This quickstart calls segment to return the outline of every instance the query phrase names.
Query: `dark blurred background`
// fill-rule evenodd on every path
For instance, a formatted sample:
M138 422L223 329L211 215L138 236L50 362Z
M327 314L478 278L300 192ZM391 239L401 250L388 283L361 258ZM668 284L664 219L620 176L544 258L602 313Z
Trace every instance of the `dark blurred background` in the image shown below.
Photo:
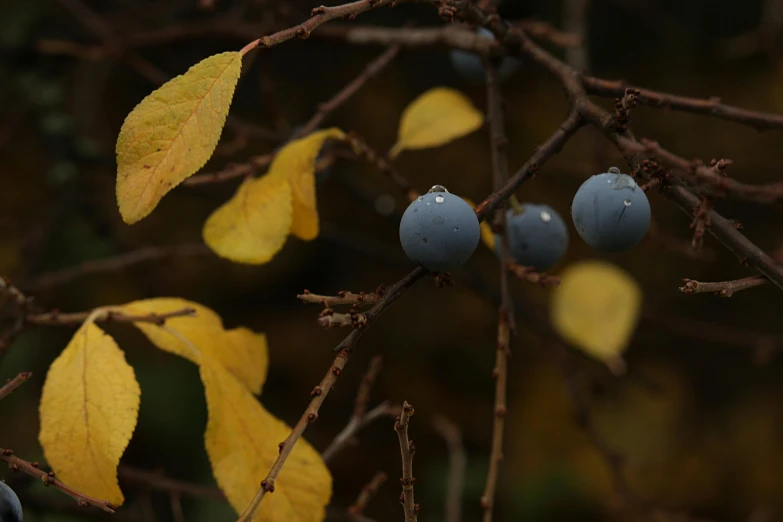
M60 280L49 275L81 263L151 247L200 244L204 219L234 193L239 181L174 189L148 218L133 226L123 225L116 207L114 143L125 115L161 82L215 52L237 50L252 39L301 22L318 3L307 0L121 0L83 1L5 0L0 4L0 270L45 307L76 311L153 296L180 296L213 307L230 327L244 325L269 335L271 367L261 400L272 413L293 425L333 357L331 349L348 332L322 329L314 321L320 308L295 299L304 288L327 295L341 290L368 291L397 280L411 268L398 243L397 217L407 203L396 187L369 165L353 161L338 162L317 186L323 233L312 243L290 238L282 251L266 266L243 266L222 260L197 246L164 259ZM776 353L783 343L781 294L769 284L727 298L679 293L680 278L717 281L753 275L709 236L700 255L689 253L690 219L657 193L650 193L655 228L639 247L621 255L601 256L590 250L573 231L567 258L555 271L579 260L602 257L626 269L644 289L644 314L627 353L629 375L616 379L600 364L571 351L597 431L625 458L628 481L641 499L716 521L783 521L783 362ZM490 449L498 288L497 261L482 245L467 267L453 273L455 286L438 289L428 278L406 294L367 334L306 439L323 450L351 415L356 387L372 355L382 354L384 363L372 400L410 401L416 408L410 431L417 447L414 467L421 522L441 521L449 463L446 445L429 424L434 415L445 415L461 428L468 457L464 496L465 520L477 520ZM559 29L586 29L587 66L593 74L665 91L700 97L720 96L726 104L783 113L783 2L775 0L591 0L585 24L569 27L564 1L505 0L500 12L510 20L540 19ZM608 465L579 426L541 317L545 318L548 290L514 280L519 332L513 343L505 451L495 520L609 521L613 485ZM354 46L315 33L308 39L253 53L247 62L218 152L205 168L206 173L272 150L383 49ZM139 423L122 464L205 485L214 485L203 444L206 413L202 388L194 365L155 349L129 327L110 327L135 370L143 392ZM484 88L465 82L451 67L447 48L408 49L326 122L360 134L381 152L394 143L400 113L411 100L429 88L444 85L461 89L484 111ZM639 107L632 114L632 130L685 157L734 159L730 173L748 184L780 179L782 134L694 115ZM30 460L40 460L37 406L47 367L66 345L74 328L40 327L21 334L0 361L0 379L31 370L34 378L0 404L0 445ZM365 513L380 522L401 520L399 445L389 417L373 424L335 461L333 507L346 508L378 469L391 476ZM512 171L564 120L568 107L559 85L528 61L503 85ZM457 194L480 202L491 190L490 155L486 128L445 147L402 153L396 166L422 192L438 182ZM571 198L582 180L613 165L627 167L596 131L587 128L519 191L519 200L547 203L567 217ZM2 469L0 475L21 493L31 522L102 518L96 510L71 518L69 498ZM781 248L781 208L721 202L718 211L743 223L746 235L769 253ZM172 520L168 496L123 481L126 503L115 519ZM353 23L398 26L414 20L419 27L443 24L432 5L420 4L370 12ZM192 522L233 520L232 509L217 500L184 496L185 517ZM122 42L169 27L174 35L128 51ZM222 25L226 29L188 33L177 28ZM379 214L378 198L396 205L392 215ZM544 41L561 58L566 51Z

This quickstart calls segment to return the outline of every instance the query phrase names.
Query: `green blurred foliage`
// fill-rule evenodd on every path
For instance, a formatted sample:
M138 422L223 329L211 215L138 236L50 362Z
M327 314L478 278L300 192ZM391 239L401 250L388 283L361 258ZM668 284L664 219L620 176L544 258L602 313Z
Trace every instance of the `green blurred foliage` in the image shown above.
M724 280L751 274L709 237L705 246L717 252L713 263L689 259L648 237L637 249L613 256L597 256L573 234L566 262L601 257L624 267L645 290L644 318L627 354L630 375L613 379L602 366L576 355L597 429L627 460L627 478L640 497L722 521L743 520L758 506L783 512L783 365L776 356L759 365L756 341L764 335L782 335L780 295L770 284L725 299L678 293L679 279ZM149 218L131 227L122 224L115 204L113 143L124 117L155 86L121 57L92 60L46 54L36 45L54 38L95 45L100 41L58 2L6 0L0 9L0 272L29 289L43 273L149 246L200 242L201 226L208 214L233 194L237 182L173 190ZM268 334L271 353L270 376L264 390L264 405L288 423L295 423L345 331L322 331L314 321L319 308L301 305L294 296L305 288L328 295L342 289L369 291L396 280L410 268L397 242L397 219L378 215L373 204L380 194L392 194L400 213L407 204L393 185L367 165L344 161L317 190L324 232L310 244L292 239L271 263L258 267L235 265L211 255L176 258L83 277L34 293L39 305L73 311L153 296L181 296L215 308L229 327L245 325ZM460 425L469 455L464 504L466 521L478 517L491 438L497 290L496 260L481 245L468 267L454 274L456 287L438 289L427 279L406 294L367 334L306 438L323 449L349 418L356 386L372 354L382 354L385 363L372 397L416 405L410 433L416 442L416 487L424 521L440 521L449 455L428 421L436 412ZM730 38L752 32L760 23L762 1L701 0L642 2L593 0L588 39L593 74L692 96L720 96L725 102L752 109L783 112L783 69L763 52L728 59L721 51ZM540 323L548 291L514 281L518 328L510 370L509 411L496 521L607 520L613 480L607 466L575 421L574 411ZM203 391L193 365L156 350L130 328L112 327L143 388L139 424L123 463L201 484L213 484L202 440L206 419ZM283 137L351 79L380 49L349 46L314 35L256 54L245 69L231 115ZM701 116L639 107L633 112L632 129L685 157L732 157L731 174L750 184L780 179L780 131L766 133ZM331 117L328 123L357 132L381 152L394 143L400 111L418 94L437 85L457 86L484 109L484 90L465 84L452 69L445 49L408 50ZM262 35L303 20L316 2L220 1L214 11L199 11L196 0L140 1L85 2L115 28L118 41L140 32L242 12L242 21L258 25ZM37 439L37 405L48 365L66 345L73 328L35 328L20 336L0 361L0 378L31 370L35 377L0 405L0 444L31 460L43 458ZM398 499L399 451L390 418L370 427L334 462L334 507L347 507L377 469L391 476L366 513L382 522L402 519ZM527 60L519 72L504 85L511 169L518 167L564 118L568 106L557 83ZM482 131L438 149L402 153L396 166L422 192L437 182L477 202L492 190L487 131ZM543 168L539 179L525 184L517 194L522 201L546 202L567 217L571 197L584 178L623 161L593 130L585 130ZM138 50L138 54L168 75L177 75L209 54L240 48L248 39L226 36L185 38ZM781 208L722 201L717 207L725 216L742 220L749 238L768 251L780 245ZM28 479L0 471L25 499L28 520L61 522L73 506L67 498ZM171 519L167 496L127 484L125 515L134 520ZM398 26L415 16L421 26L440 23L432 7L408 5L363 15L358 23ZM665 232L688 243L690 219L657 194L651 194L654 219ZM506 0L503 13L514 18L535 17L561 27L561 2ZM232 520L231 510L216 500L183 498L188 521ZM215 155L205 172L272 150L276 144L254 136L233 156ZM222 141L231 142L236 131L227 127Z

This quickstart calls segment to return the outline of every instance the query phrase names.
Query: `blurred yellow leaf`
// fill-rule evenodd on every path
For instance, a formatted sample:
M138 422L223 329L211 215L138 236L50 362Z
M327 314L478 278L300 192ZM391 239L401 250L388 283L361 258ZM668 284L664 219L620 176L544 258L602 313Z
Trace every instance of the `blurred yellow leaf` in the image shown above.
M118 484L117 467L136 426L140 400L140 388L132 368L127 364L124 354L110 336L88 319L77 331L66 348L51 365L44 384L40 406L41 427L39 437L46 458L56 474L65 484L85 494L106 500L119 507L125 500Z
M280 452L278 444L290 434L291 428L269 413L234 376L218 364L209 364L207 360L199 369L204 384L209 416L205 438L205 442L215 478L234 509L240 513L247 507ZM299 439L276 481L274 494L267 495L253 519L257 522L321 522L325 515L325 507L331 498L332 478L321 456L305 440Z
M236 262L251 264L262 264L268 261L283 247L292 225L292 194L288 180L280 176L266 175L260 178L245 180L231 199L211 214L204 225L202 233L205 243L218 255Z
M303 138L291 141L277 153L270 167L267 175L287 179L290 184L293 201L293 218L290 232L301 239L310 240L317 238L319 231L319 223L316 205L315 180L315 163L325 140L330 139L339 139L345 136L339 128L331 128L315 132Z
M268 369L268 348L266 336L242 327L229 330L225 330L221 319L213 310L200 304L179 298L154 298L128 303L121 308L125 313L138 315L161 314L192 307L196 312L195 316L174 317L167 319L163 327L150 323L138 322L134 324L159 348L187 359L198 365L207 357L219 363L228 370L254 394L260 394Z
M220 138L240 74L242 58L239 52L227 52L212 56L191 67L185 74L175 77L143 99L125 119L116 143L118 170L116 188L117 201L123 220L130 225L147 216L157 205L163 196L202 167L212 155Z
M553 292L550 304L550 315L554 327L563 338L591 356L608 364L613 371L619 372L623 370L621 354L626 347L637 325L641 307L641 290L636 282L625 272L616 266L598 261L585 261L568 267L560 276L560 284Z
M401 118L397 141L390 150L389 156L394 159L402 150L419 149L440 146L473 132L481 127L483 123L483 114L475 108L470 100L463 94L455 89L439 87L431 89L418 97L404 110Z
M482 241L491 251L495 252L495 235L492 231L491 225L485 220L480 223L480 236ZM471 200L467 198L463 198L472 208L476 209L476 204Z

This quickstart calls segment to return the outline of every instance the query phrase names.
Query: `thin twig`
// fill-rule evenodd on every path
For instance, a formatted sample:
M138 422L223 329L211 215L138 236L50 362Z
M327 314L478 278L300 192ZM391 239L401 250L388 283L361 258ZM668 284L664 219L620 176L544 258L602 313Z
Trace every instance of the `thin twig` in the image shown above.
M763 276L752 276L742 279L718 282L702 282L687 278L682 280L682 286L678 288L683 294L712 293L721 297L730 297L736 292L763 285L768 284L769 280Z
M304 293L296 297L306 303L314 303L321 304L325 307L329 307L345 305L370 306L376 304L382 296L383 289L381 288L372 293L359 292L358 295L348 291L339 291L336 296L330 296L314 294L305 288Z
M444 505L444 522L462 522L462 499L467 458L463 444L461 431L457 425L443 416L436 416L432 422L432 427L445 439L449 453L449 459L448 482Z
M119 480L126 483L144 487L154 490L165 492L174 495L185 495L208 498L225 501L226 499L223 493L217 488L200 485L167 477L160 473L136 468L124 465L121 465L118 469L118 474Z
M373 477L363 488L356 500L347 510L351 515L362 515L368 503L376 494L381 485L387 480L388 476L385 472L379 471Z
M161 325L165 324L165 321L170 318L192 316L196 316L196 311L190 307L159 314L155 313L139 315L129 314L117 311L109 311L97 317L96 322L119 322L123 323L146 322ZM93 311L70 313L60 313L58 310L44 313L27 315L26 320L29 324L52 326L74 326L83 323L90 315Z
M15 378L7 380L5 384L0 388L0 400L4 399L25 382L32 376L32 372L23 372L18 374Z
M511 332L514 327L514 310L510 292L508 267L512 262L508 241L505 212L499 205L495 211L493 226L501 237L501 252L499 264L501 301L498 310L498 328L497 341L494 347L496 361L492 376L495 380L495 398L493 410L492 444L486 483L481 499L481 506L484 511L483 522L492 522L494 504L500 468L503 457L503 445L507 404L507 382ZM487 101L494 191L499 192L508 179L507 140L503 115L503 103L498 70L496 62L486 62Z
M17 472L21 471L27 474L43 481L45 485L52 486L73 498L80 506L94 506L108 513L114 513L114 507L109 501L105 500L97 499L81 493L67 486L58 479L56 479L53 472L48 472L41 470L38 462L30 462L15 456L12 450L0 448L0 460L5 461L13 472Z
M402 488L401 503L402 501L405 517L405 522L416 522L419 509L419 505L415 503L414 494L414 487L415 479L413 475L413 458L416 449L413 441L409 439L408 430L410 417L414 414L414 408L405 400L400 415L395 421L394 428L398 436L400 446L402 463L402 477L400 481Z
M508 270L518 278L523 281L544 286L557 286L560 282L560 278L557 276L553 276L543 272L536 271L534 267L523 266L512 262L508 264Z

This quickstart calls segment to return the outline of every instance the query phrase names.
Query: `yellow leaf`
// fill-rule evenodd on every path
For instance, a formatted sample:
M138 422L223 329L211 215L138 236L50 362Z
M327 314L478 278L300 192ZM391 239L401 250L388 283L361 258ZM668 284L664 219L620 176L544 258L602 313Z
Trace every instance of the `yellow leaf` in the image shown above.
M568 267L560 276L560 285L554 289L550 305L551 320L556 330L563 338L589 355L608 364L613 371L622 372L623 364L620 355L625 349L638 323L642 296L640 287L626 272L613 265L598 261L586 261Z
M485 220L480 223L480 236L482 241L491 251L495 252L495 235L492 231L491 225ZM475 209L476 205L473 201L466 198L463 198L471 207Z
M244 180L234 197L210 215L204 225L202 233L205 243L218 255L236 262L251 264L262 264L268 261L283 247L292 225L292 201L291 188L287 179L277 176L266 175L260 178Z
M241 513L249 504L279 453L278 444L290 434L291 428L272 415L228 372L219 365L206 363L199 368L204 385L209 416L205 438L205 444L216 480L234 509ZM304 440L300 438L276 481L274 493L266 496L253 520L257 522L322 522L331 496L332 481L330 473L318 452Z
M43 388L40 410L41 427L39 437L46 458L58 477L67 485L85 494L107 500L118 507L125 501L117 481L117 467L136 426L140 399L140 389L133 370L127 363L124 355L113 339L89 319L81 326L65 349L51 365Z
M345 136L339 128L331 128L315 132L305 137L289 142L277 153L270 167L267 175L287 179L291 187L293 202L293 216L291 230L292 234L304 240L311 240L317 238L319 231L319 223L316 205L315 182L315 163L325 140L330 139L339 139Z
M186 73L169 81L142 100L127 117L121 129L116 145L118 170L116 192L119 209L124 221L129 224L140 221L155 208L163 196L202 167L212 155L220 138L240 74L242 58L239 52L228 52L212 56L191 67Z
M229 371L254 394L260 394L268 369L268 348L265 335L256 333L246 328L238 328L225 331L221 318L212 310L200 304L179 298L154 298L129 303L120 308L126 313L142 315L149 314L161 314L192 307L197 312L195 317L176 317L167 319L163 327L150 323L133 323L159 348L187 359L198 365L202 365L204 358L218 362Z
M471 133L480 128L483 123L483 114L475 108L469 99L457 90L441 87L427 91L412 102L404 111L401 118L397 141L389 152L390 157L394 158L404 149L419 149L439 146Z

